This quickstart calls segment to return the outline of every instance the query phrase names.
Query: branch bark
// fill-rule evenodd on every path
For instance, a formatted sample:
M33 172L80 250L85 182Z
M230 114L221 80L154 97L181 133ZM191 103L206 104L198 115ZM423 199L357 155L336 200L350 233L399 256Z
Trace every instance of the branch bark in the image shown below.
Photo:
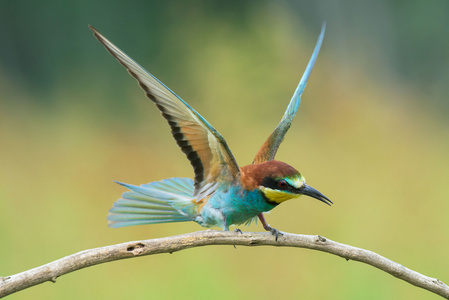
M190 248L211 245L269 246L305 248L322 251L339 256L346 259L366 263L390 274L411 284L422 288L449 299L449 287L438 279L428 277L401 265L371 251L339 243L320 236L304 235L284 233L276 242L272 235L268 233L259 233L245 232L241 234L233 232L207 230L163 238L129 242L86 250L73 254L39 267L6 277L0 277L0 298L16 292L48 281L55 282L58 277L71 272L91 266L111 261L140 256L174 252Z

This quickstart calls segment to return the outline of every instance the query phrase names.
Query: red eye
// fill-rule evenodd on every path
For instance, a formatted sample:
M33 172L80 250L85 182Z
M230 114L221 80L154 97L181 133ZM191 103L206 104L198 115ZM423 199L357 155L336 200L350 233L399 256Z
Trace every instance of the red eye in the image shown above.
M286 188L287 186L287 182L285 180L282 180L278 181L278 187L281 188Z

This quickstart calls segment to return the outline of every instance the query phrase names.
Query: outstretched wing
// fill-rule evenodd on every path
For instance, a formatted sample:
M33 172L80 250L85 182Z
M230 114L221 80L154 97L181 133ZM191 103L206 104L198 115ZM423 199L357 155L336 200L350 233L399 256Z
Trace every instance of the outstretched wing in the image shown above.
M173 136L179 146L186 155L194 169L195 177L195 188L194 195L198 201L204 197L214 192L220 181L232 181L238 176L239 168L225 140L205 119L183 100L156 78L148 72L91 26L89 26L93 32L95 37L103 44L110 54L118 60L138 82L140 86L145 92L147 97L154 102L171 127Z
M325 25L324 23L313 53L310 59L306 69L298 85L281 121L272 133L264 143L257 153L253 162L254 164L258 164L267 161L273 160L280 145L283 140L286 133L290 127L293 119L298 109L301 100L301 96L306 86L306 84L310 75L319 52L323 40L325 29Z

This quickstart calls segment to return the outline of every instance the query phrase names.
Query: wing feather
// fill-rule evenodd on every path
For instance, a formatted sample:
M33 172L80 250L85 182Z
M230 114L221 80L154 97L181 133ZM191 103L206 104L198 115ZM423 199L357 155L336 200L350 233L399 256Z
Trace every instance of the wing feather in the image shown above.
M195 176L195 190L194 195L197 196L197 201L206 196L213 193L216 187L215 181L232 181L236 179L240 171L235 159L223 137L198 113L189 105L155 77L147 71L92 27L89 26L95 36L111 55L115 57L128 71L138 82L140 86L145 92L147 97L154 102L171 127L172 133L178 145L188 158L194 170Z
M255 164L263 163L267 161L274 160L277 151L285 136L298 109L301 100L301 96L306 86L306 84L310 75L317 57L320 50L324 35L326 24L324 22L313 53L309 61L305 71L280 122L272 133L264 143L257 153L253 162Z

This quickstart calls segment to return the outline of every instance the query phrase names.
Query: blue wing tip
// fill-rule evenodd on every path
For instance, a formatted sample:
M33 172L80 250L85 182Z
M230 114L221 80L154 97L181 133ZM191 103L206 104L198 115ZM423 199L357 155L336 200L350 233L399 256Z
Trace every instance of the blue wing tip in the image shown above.
M121 182L113 180L113 182L114 182L127 188L131 190L132 188L136 188L137 187L138 189L138 186L134 185Z
M300 98L305 88L307 82L312 71L323 41L326 27L326 22L323 22L320 34L318 38L313 52L310 58L307 66L304 72L294 93L290 103L287 109L287 112L292 115L296 114L300 102Z

